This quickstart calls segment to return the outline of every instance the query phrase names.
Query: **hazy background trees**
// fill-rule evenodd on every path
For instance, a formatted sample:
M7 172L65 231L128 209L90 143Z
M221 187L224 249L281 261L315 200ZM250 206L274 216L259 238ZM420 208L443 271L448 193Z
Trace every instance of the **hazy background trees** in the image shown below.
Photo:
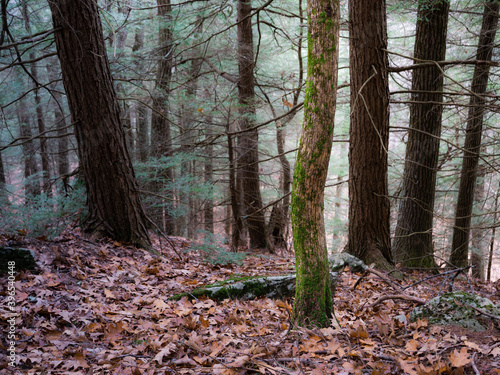
M98 2L109 62L118 97L121 117L146 213L162 229L171 234L207 240L216 237L241 247L271 245L291 245L288 203L290 175L294 168L303 114L307 28L305 1L266 0L205 2L115 0ZM483 114L481 146L478 152L477 181L470 223L472 252L482 254L486 265L491 243L496 258L495 229L497 225L498 156L498 65L498 49L493 46L485 94L475 94L472 85L474 71L483 57L477 57L484 7L484 1L450 1L445 62L435 63L416 60L414 56L417 21L418 6L427 2L389 0L386 5L390 111L389 130L387 150L387 192L376 192L378 200L390 206L390 236L393 241L401 202L406 196L404 182L406 151L409 140L410 107L419 105L412 86L413 72L435 69L443 77L441 131L436 165L429 167L436 176L431 242L435 261L440 265L449 260L455 223L456 212L461 168L463 163L468 119L472 97L480 98ZM66 225L76 223L83 205L74 130L57 60L49 7L46 1L3 1L0 41L0 76L2 87L0 122L0 181L1 197L9 202L1 206L1 232L27 232L55 235ZM340 5L339 82L332 151L326 184L324 205L326 238L329 251L343 250L348 240L349 181L348 150L350 116L348 3L343 1ZM238 95L242 88L240 65L244 62L238 31L245 21L252 35L252 62L254 93L250 103ZM261 196L248 194L248 183L253 181ZM238 6L246 6L247 18L238 16ZM387 249L387 238L378 245ZM416 233L405 233L403 237L410 238ZM258 237L253 231L267 234ZM385 179L377 172L375 178Z

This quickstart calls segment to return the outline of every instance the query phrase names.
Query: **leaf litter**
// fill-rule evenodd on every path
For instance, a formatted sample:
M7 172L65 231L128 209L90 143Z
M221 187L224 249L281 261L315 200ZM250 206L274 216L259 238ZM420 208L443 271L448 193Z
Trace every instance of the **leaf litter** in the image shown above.
M19 244L34 251L39 270L34 272L19 272L16 278L16 368L9 367L7 356L8 338L0 339L0 374L122 374L126 375L155 374L310 374L371 375L388 374L431 375L448 374L500 374L500 331L493 321L486 332L472 332L459 327L430 325L425 319L410 323L408 317L415 304L410 301L390 300L373 304L380 296L391 294L390 287L374 275L365 276L359 283L360 275L344 272L339 280L335 297L335 316L330 327L320 329L295 326L292 321L293 299L285 300L257 299L249 301L233 300L215 301L205 298L184 297L177 301L168 300L170 296L235 276L276 275L289 274L294 265L293 255L272 256L251 252L241 264L214 265L204 262L202 255L188 239L172 237L171 242L184 251L182 261L170 247L164 248L155 238L155 249L163 255L159 257L140 249L113 241L97 243L82 239L76 231L51 242L21 238ZM427 300L444 292L442 284L436 278L410 288L407 294ZM470 288L497 303L500 299L496 285L464 280L456 282L457 289ZM8 332L8 320L13 314L6 308L7 276L0 276L1 330ZM405 283L409 285L423 277L416 273L407 275ZM12 238L0 238L0 245L11 244Z

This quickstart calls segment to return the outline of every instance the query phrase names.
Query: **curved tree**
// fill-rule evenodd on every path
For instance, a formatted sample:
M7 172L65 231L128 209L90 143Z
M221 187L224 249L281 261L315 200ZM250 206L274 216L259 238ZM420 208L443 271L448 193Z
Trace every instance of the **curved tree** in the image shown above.
M150 241L146 227L146 219L137 188L133 169L126 145L125 133L120 118L120 112L107 58L102 29L96 1L92 0L82 0L69 2L65 0L49 0L55 32L55 39L62 72L62 76L75 129L81 175L85 181L89 214L83 224L85 232L94 237L106 236L119 241L130 242L141 246L150 247Z
M315 324L321 326L329 325L331 315L333 311L324 223L324 188L327 175L333 136L337 81L339 25L339 0L308 0L308 75L304 108L304 120L293 180L291 203L291 215L297 272L297 281L294 310L294 317L299 324Z

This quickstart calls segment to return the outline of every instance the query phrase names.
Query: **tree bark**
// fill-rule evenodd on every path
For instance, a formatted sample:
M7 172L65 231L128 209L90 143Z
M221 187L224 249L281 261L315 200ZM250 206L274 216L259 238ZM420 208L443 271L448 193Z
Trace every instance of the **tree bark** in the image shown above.
M294 318L299 324L325 326L329 326L333 308L331 295L324 219L324 188L328 172L328 168L333 137L334 118L336 106L340 12L339 0L308 0L308 74L304 107L304 118L300 143L294 173L291 202L291 216L297 272L297 281L294 310Z
M30 138L32 138L32 133L29 112L25 100L20 100L17 109L17 116L20 129L19 131L20 137L26 138L28 141L23 142L22 149L24 164L25 192L25 198L27 203L32 198L41 194L41 190L39 180L37 175L38 171L38 165L36 160L36 156L34 144Z
M351 113L350 124L349 169L349 229L347 251L369 264L374 263L378 266L389 267L392 262L392 255L390 245L390 206L388 198L388 185L387 174L388 166L387 153L389 134L389 115L388 60L386 52L387 42L386 0L353 0L349 2L350 64Z
M403 178L402 199L400 203L398 220L393 245L395 257L406 267L435 267L432 231L436 181L439 152L439 138L441 133L443 76L441 69L437 66L431 66L414 70L412 78L412 91L419 92L412 94L412 101L419 101L410 105L410 128L406 152ZM446 42L449 6L449 1L435 0L419 1L414 52L414 56L419 59L434 61L444 61L446 53Z
M62 96L58 90L53 87L52 94L54 102L53 106L54 108L54 117L57 129L58 143L57 165L59 176L64 176L69 174L69 170L68 139L66 126L67 126L63 109L63 101ZM57 80L57 71L56 66L58 66L58 62L56 59L53 63L49 63L46 67L50 80L53 81Z
M154 96L152 106L151 155L157 157L166 157L171 156L172 152L171 128L168 116L169 112L169 105L170 85L172 76L173 60L173 46L171 26L171 4L170 0L157 0L159 21L159 60L158 64ZM174 234L175 227L175 223L168 206L164 209L162 205L153 210L153 218L160 227L165 223L164 229L167 234ZM172 167L167 167L159 171L160 177L160 182L154 184L153 188L157 191L165 191L165 187L172 184L174 175ZM167 191L167 195L173 198L173 192L170 187Z
M481 147L482 129L486 102L484 97L487 87L490 68L489 64L479 64L475 66L471 88L471 92L475 94L470 99L463 159L453 234L451 254L449 262L457 267L466 267L468 263L470 229L479 155ZM498 1L489 0L485 4L483 19L478 45L477 60L486 61L491 61L495 40L496 32L498 27L499 7Z
M93 237L109 237L117 241L128 242L145 247L150 247L150 241L146 225L147 221L137 189L133 167L127 149L124 131L120 118L119 106L110 71L97 4L94 0L83 0L72 2L61 0L49 0L55 31L55 39L62 72L63 80L75 129L81 173L86 186L89 213L83 223L84 232Z
M48 197L52 196L52 190L50 184L50 167L47 149L47 143L45 138L43 135L39 138L40 144L40 150L42 173L42 190ZM35 110L37 118L38 131L40 135L45 132L45 124L39 91L38 82L38 69L36 63L32 63L30 66L30 70L31 76L34 80L34 90ZM28 35L32 35L30 19L28 13L27 0L22 0L22 13L26 30ZM36 55L32 52L29 52L29 60L34 60Z
M255 125L255 95L253 38L251 12L251 0L238 0L238 23L237 28L239 79L238 83L239 121L240 129L244 132L239 135L238 145L240 150L239 163L243 187L243 198L251 248L267 248L267 241L264 214L262 210L263 205L260 190L259 158L258 143L258 129L249 130Z

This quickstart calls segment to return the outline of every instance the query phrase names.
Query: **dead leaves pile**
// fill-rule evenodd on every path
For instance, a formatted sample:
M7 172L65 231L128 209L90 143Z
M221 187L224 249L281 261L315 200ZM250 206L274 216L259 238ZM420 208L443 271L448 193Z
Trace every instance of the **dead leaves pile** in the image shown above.
M57 243L34 241L24 246L34 250L40 270L38 274L20 272L16 279L17 298L16 345L17 368L8 367L6 339L0 340L0 374L7 374L209 374L406 374L417 375L462 374L500 374L500 333L494 326L487 332L475 334L448 327L429 326L426 321L407 322L412 303L390 300L369 308L364 308L388 291L388 287L374 276L363 280L360 287L352 289L359 276L345 273L339 283L335 302L336 316L341 326L334 319L330 328L312 329L294 327L291 318L293 301L265 300L243 301L184 298L178 301L169 301L169 296L236 275L289 274L293 258L248 256L243 265L216 266L204 263L195 251L185 252L181 262L172 250L161 249L165 257L155 257L144 251L116 243L90 243L70 234L65 239ZM439 292L438 286L427 285L412 289L415 295L427 299ZM3 332L7 332L10 314L2 299L0 324ZM175 238L177 248L189 249L189 244L185 239ZM6 296L6 276L0 278L0 296Z

